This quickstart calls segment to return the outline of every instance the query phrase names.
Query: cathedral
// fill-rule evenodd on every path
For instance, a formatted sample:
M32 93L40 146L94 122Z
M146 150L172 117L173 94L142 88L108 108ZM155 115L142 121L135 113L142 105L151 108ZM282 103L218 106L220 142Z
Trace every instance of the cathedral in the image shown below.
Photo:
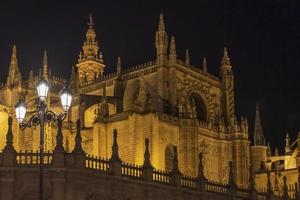
M258 105L257 107L254 133L249 133L247 117L237 118L235 112L234 81L233 65L230 59L230 53L225 47L220 64L218 77L208 72L206 60L204 57L202 66L193 66L190 61L189 51L187 49L183 60L177 54L175 37L168 34L162 13L154 33L155 39L156 57L152 60L129 68L123 69L121 58L117 58L114 72L108 74L104 73L106 67L102 53L101 42L98 42L93 19L90 14L82 48L79 52L76 65L72 70L68 81L53 74L48 66L47 51L44 52L41 69L37 74L30 70L28 81L22 78L22 69L18 64L17 47L13 45L7 81L1 84L0 93L0 126L3 133L10 129L6 119L14 114L15 106L20 99L24 100L28 109L28 113L35 111L37 102L36 84L42 78L47 79L51 86L46 102L48 108L57 113L63 112L59 100L59 92L66 84L72 92L73 102L66 118L63 122L61 130L63 136L62 143L66 154L73 152L77 148L76 143L79 129L75 122L80 119L80 127L82 149L89 158L109 159L114 155L116 138L112 136L115 129L118 133L118 155L123 163L129 163L133 166L144 166L146 155L150 155L149 162L153 168L167 174L173 174L175 167L183 175L187 177L196 177L203 173L205 180L224 185L234 182L237 188L250 188L252 178L257 191L270 192L278 197L290 194L290 199L296 199L298 188L293 184L300 183L300 134L296 142L291 142L287 134L286 139L285 155L279 155L278 150L272 151L269 144L265 140ZM36 152L39 148L39 130L35 127L24 130L20 129L17 120L13 119L12 123L13 147L16 152ZM57 136L59 129L55 123L45 125L45 151L51 154L57 144ZM5 149L8 144L8 138L6 134L0 134L0 149ZM120 199L118 198L94 198L89 199ZM251 136L254 136L254 143L251 145ZM214 198L210 199L223 199L222 197ZM53 197L47 199L57 199Z

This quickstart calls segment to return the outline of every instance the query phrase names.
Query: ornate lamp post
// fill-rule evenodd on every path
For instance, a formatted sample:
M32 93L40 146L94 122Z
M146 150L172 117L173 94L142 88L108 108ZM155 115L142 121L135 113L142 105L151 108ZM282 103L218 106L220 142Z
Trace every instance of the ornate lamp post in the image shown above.
M57 119L64 120L66 117L71 104L72 98L71 92L65 88L60 92L60 96L61 102L64 112L59 114L47 109L47 106L45 102L48 94L49 88L48 80L42 79L37 84L38 101L38 105L37 110L30 118L27 122L23 122L26 114L26 106L24 101L20 100L15 109L16 113L16 119L18 120L20 128L23 130L27 127L35 127L40 125L40 148L39 171L39 200L43 200L43 181L44 159L44 127L45 123L50 123L56 121Z

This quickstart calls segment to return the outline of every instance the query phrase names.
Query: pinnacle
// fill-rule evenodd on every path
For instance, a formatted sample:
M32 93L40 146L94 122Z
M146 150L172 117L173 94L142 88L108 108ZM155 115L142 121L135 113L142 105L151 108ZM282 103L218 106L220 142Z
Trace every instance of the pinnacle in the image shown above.
M93 13L89 13L89 20L88 24L91 28L94 24L92 14Z
M222 65L230 65L231 63L230 64L230 59L228 55L228 52L226 47L224 47L224 49L222 61Z
M48 67L48 60L47 55L47 51L45 48L43 56L43 66L44 68L46 64Z
M207 64L206 57L203 57L203 71L206 72L207 72Z
M255 124L254 131L254 139L255 145L265 145L265 141L264 137L262 124L261 122L259 106L257 103L256 108Z
M11 54L16 55L16 45L13 45L13 53Z
M121 58L122 57L118 56L117 61L117 67L121 67Z
M165 26L163 14L161 13L160 12L159 25L158 30L160 31L164 31L165 30Z
M189 51L190 50L186 49L185 56L185 63L186 65L190 65L190 58Z
M170 54L176 54L176 48L175 37L173 36L171 37L170 50Z

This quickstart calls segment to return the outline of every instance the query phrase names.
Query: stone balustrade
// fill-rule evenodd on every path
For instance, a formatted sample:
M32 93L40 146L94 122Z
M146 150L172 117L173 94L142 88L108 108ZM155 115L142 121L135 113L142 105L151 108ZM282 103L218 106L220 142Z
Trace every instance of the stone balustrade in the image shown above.
M257 191L254 187L244 188L238 188L235 184L233 176L233 170L232 163L229 164L229 181L227 184L214 182L205 178L204 173L204 166L202 162L202 154L198 154L200 159L197 177L184 176L180 171L178 167L177 147L174 147L174 153L173 168L170 172L153 168L150 161L149 140L145 139L145 145L144 164L141 166L123 162L119 156L117 140L118 135L117 130L114 130L113 137L112 154L110 159L87 155L83 150L81 144L80 122L78 120L74 151L70 153L66 153L62 144L62 137L57 137L57 145L53 152L45 152L44 160L45 172L45 195L50 197L46 199L57 200L70 200L103 199L99 197L95 198L87 198L92 195L87 191L97 191L91 196L100 195L99 193L105 191L111 195L111 187L118 185L118 190L122 190L121 194L132 195L131 192L135 192L135 199L173 199L172 195L179 195L178 199L214 199L218 200L225 199L265 200L276 199L299 199L299 189L296 184L293 186L285 186L285 193L280 197L276 197L270 188L264 191ZM22 151L16 152L12 145L13 137L11 126L11 118L10 116L6 145L0 156L0 200L29 199L37 199L38 187L38 178L37 174L40 161L38 151ZM150 196L146 194L145 190L158 194ZM61 121L58 125L58 134L61 134ZM253 185L253 176L249 181L249 185ZM123 199L121 197L112 199Z

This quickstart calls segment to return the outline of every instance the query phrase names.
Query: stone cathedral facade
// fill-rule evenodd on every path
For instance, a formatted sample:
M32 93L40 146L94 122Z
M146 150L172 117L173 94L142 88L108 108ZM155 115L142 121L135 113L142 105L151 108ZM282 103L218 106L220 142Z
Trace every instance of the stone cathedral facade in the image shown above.
M220 76L214 76L208 72L205 57L202 66L193 66L190 62L189 53L186 49L185 59L180 59L176 51L175 37L169 37L163 17L161 14L155 35L156 59L133 67L124 69L120 57L117 58L116 66L106 66L101 46L96 37L95 25L91 16L90 17L82 49L79 53L78 60L67 81L52 74L48 64L46 50L43 57L41 70L36 74L30 70L28 81L22 78L21 68L18 64L16 45L13 49L7 79L0 88L0 127L5 133L7 129L7 117L14 114L14 107L20 98L24 99L27 104L28 112L34 111L36 106L36 84L40 77L47 79L51 85L50 94L46 102L49 108L57 113L62 112L58 94L67 82L73 94L73 100L71 109L63 124L63 144L66 152L70 152L74 149L76 132L76 120L80 118L81 124L82 145L85 152L90 155L109 159L112 153L113 138L112 134L114 129L118 130L119 155L124 162L139 165L143 165L145 148L144 141L148 138L152 164L155 168L169 172L174 168L174 146L178 149L179 168L182 173L189 176L196 176L199 172L199 153L203 154L204 175L209 180L225 184L229 183L229 163L232 162L234 180L237 186L243 188L249 187L249 180L252 171L257 173L257 185L264 187L268 184L267 171L272 171L272 163L283 159L275 158L272 162L271 155L267 156L267 147L263 138L261 124L258 113L255 131L255 143L250 147L250 143L247 118L237 119L235 112L234 83L233 68L226 47L220 62ZM37 128L20 130L15 119L13 125L13 144L16 151L36 151L39 147L39 136ZM47 151L54 151L57 129L56 124L46 124L45 147ZM291 184L297 181L299 162L299 150L291 147L286 158L297 161L288 161L294 170L291 176ZM6 138L5 134L0 134L0 149L4 149ZM109 74L105 73L106 68L115 68L114 72ZM283 186L281 182L278 187Z

